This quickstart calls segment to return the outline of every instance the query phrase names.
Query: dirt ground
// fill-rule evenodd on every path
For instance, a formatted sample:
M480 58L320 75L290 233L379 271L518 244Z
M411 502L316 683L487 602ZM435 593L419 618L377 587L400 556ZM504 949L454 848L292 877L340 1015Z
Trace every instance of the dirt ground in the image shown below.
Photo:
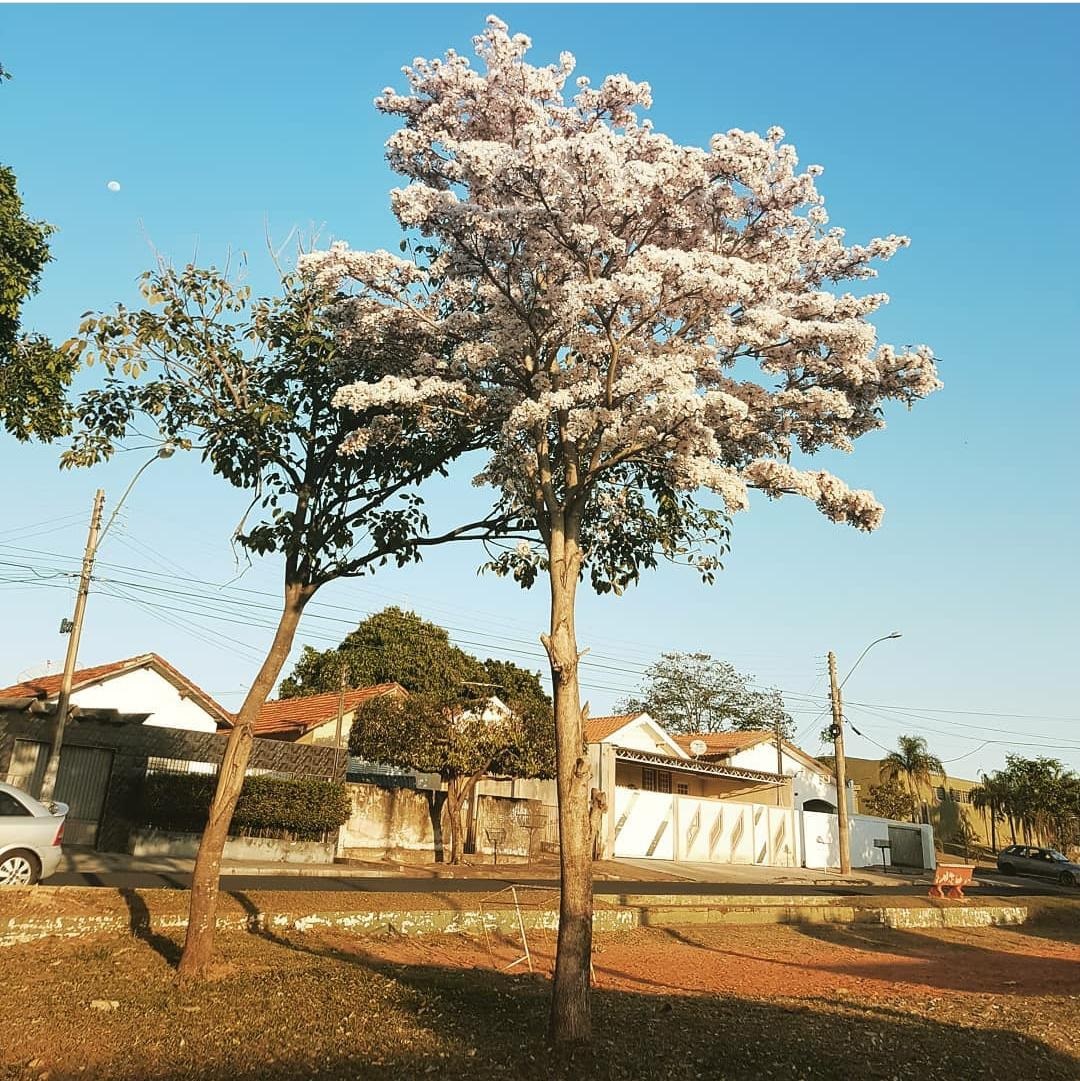
M412 938L335 934L219 934L220 965L211 983L187 992L176 987L173 969L180 936L151 933L69 941L47 940L0 951L0 1079L56 1081L87 1077L123 1081L290 1081L311 1078L424 1078L771 1079L978 1079L1074 1081L1080 1076L1080 906L1059 906L1025 927L919 932L860 926L686 927L599 935L595 943L594 1044L572 1056L552 1054L544 1039L554 936L529 934L535 975L522 964L499 971L522 955L520 942L455 936Z

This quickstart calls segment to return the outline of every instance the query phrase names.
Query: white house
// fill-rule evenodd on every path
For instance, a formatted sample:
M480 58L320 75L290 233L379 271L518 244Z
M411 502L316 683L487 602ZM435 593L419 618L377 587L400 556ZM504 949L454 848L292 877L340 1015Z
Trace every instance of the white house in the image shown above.
M77 670L73 677L71 704L75 712L121 716L147 725L193 731L215 732L233 727L233 716L193 682L156 653L148 653L112 663ZM6 701L25 704L30 701L51 705L57 701L63 675L57 673L26 680L0 690L0 706Z
M597 847L603 857L660 859L697 863L749 863L777 866L836 867L839 861L836 783L828 767L783 739L778 750L774 734L768 731L726 732L672 737L656 719L642 713L588 719L585 728L595 787L604 793L607 809L602 822ZM925 828L852 814L850 788L847 801L853 865L868 866L891 851L875 847L876 840L886 840L915 865L933 867L932 832Z

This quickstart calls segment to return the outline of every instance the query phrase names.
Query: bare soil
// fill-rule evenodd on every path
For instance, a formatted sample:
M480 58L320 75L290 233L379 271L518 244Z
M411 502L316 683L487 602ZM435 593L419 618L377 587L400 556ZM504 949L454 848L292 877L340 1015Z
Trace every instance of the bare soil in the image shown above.
M1046 905L1034 923L1017 928L914 932L855 926L686 927L598 935L596 943L595 1039L589 1048L555 1054L544 1042L554 936L529 934L534 976L522 965L499 971L522 955L520 942L455 936L412 938L334 934L221 934L216 978L204 986L181 992L173 976L180 936L153 933L71 941L49 940L0 951L0 1079L56 1081L87 1077L126 1081L444 1078L663 1079L869 1079L1075 1081L1080 1075L1080 905Z

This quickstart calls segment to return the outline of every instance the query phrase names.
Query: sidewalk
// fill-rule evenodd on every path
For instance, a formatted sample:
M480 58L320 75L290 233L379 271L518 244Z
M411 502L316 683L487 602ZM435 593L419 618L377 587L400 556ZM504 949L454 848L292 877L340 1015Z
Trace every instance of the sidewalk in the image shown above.
M221 876L259 876L350 879L509 879L558 881L559 865L556 858L537 863L501 862L497 865L490 862L460 864L404 864L398 861L351 861L331 864L309 864L262 861L222 861ZM65 846L56 874L105 875L189 875L193 869L194 858L136 857L122 853L102 852L79 846ZM620 880L632 877L644 881L676 881L692 880L666 866L647 866L661 861L640 861L629 875L627 861L597 861L593 866L595 880Z

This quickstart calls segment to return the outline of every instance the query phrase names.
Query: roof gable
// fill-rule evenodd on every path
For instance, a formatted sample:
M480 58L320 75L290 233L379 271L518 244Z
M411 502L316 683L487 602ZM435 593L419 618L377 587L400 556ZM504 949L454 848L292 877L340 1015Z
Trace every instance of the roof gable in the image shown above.
M254 724L255 736L293 736L297 738L336 718L339 710L339 701L343 703L342 716L354 713L358 708L367 702L387 694L408 694L400 684L394 682L346 690L343 697L339 691L301 697L270 701L264 704Z
M146 668L153 670L183 695L192 699L222 727L233 727L234 717L201 688L162 657L151 652L111 663L79 669L73 673L72 692L120 677L130 672ZM29 679L0 690L0 698L28 697L48 701L58 697L63 679L62 672Z
M667 756L684 760L688 755L670 735L662 724L645 711L632 714L587 719L585 726L586 741L590 743L607 742L623 746L626 734L634 729L645 728L651 733L649 741L655 748L662 746L666 749Z

